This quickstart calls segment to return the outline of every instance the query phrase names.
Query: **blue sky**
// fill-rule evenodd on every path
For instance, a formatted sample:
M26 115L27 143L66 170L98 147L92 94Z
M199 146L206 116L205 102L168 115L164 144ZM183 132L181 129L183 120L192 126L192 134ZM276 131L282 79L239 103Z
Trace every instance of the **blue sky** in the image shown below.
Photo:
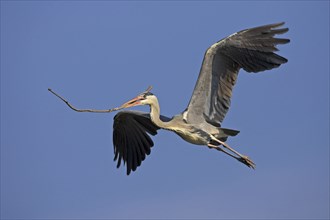
M160 1L1 1L1 219L25 218L80 218L266 218L329 218L329 1ZM228 140L229 145L252 158L257 165L257 170L252 170L223 154L205 147L191 145L168 131L161 131L153 138L155 145L151 154L137 171L127 177L124 168L116 169L113 160L112 131L113 114L78 113L71 110L47 91L48 86L60 93L78 107L104 109L117 106L153 85L153 93L159 97L162 114L172 116L184 110L190 98L206 48L220 39L242 29L284 20L290 31L283 36L291 39L291 43L280 47L280 54L290 61L278 69L251 75L241 70L233 95L232 105L222 126L242 131L239 135ZM136 109L148 111L148 107L137 107Z

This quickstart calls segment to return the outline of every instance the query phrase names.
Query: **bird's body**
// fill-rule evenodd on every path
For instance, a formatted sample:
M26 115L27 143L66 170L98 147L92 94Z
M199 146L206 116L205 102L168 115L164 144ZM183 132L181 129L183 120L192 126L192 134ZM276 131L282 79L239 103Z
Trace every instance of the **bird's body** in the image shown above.
M174 125L172 128L168 129L173 131L183 139L188 142L197 145L207 145L212 139L211 135L212 135L218 139L221 140L227 139L228 136L234 136L240 132L238 131L221 128L208 123L198 124L189 124L184 118L184 114L179 114L174 116L171 120L171 121ZM152 122L155 123L154 120L151 119Z
M168 130L173 131L186 141L193 144L200 145L207 145L211 139L210 134L212 134L218 137L221 133L221 128L213 126L212 124L207 123L203 123L195 124L187 123L187 121L184 117L185 112L180 114L176 115L169 120L163 121L160 118L160 108L158 100L156 96L152 95L152 98L150 104L150 118L152 122L160 128Z

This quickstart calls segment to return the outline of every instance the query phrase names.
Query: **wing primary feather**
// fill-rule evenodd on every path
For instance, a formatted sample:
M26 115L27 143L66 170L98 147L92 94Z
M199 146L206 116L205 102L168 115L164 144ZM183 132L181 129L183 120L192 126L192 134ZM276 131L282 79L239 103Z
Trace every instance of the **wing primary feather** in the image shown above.
M209 47L205 53L199 76L189 103L184 113L185 119L188 123L195 123L199 124L208 123L221 126L223 120L230 107L230 100L232 95L232 91L237 79L238 73L241 68L248 72L259 72L276 68L288 61L287 59L275 53L278 51L276 46L286 44L291 40L284 38L278 38L274 36L288 32L289 28L281 27L285 22L276 23L243 30L235 33L217 42Z
M149 135L156 135L159 128L158 126L154 125L151 121L149 114L141 112L135 111L123 111L116 114L114 118L113 134L114 156L114 160L117 161L117 168L119 168L122 160L126 166L126 173L128 176L131 172L136 170L142 163L142 162L151 151L150 148L154 145L152 140ZM169 119L167 117L163 116L165 119Z

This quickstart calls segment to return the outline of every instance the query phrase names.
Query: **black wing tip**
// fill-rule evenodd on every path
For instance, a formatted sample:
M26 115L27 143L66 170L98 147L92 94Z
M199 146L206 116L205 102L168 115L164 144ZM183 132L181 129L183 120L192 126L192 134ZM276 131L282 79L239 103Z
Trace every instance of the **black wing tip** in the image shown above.
M263 25L243 30L244 31L252 31L250 32L259 31L264 31L262 30L269 32L267 31L272 31L276 33L274 34L281 34L285 33L289 31L289 28L283 28L277 29L285 24L285 22L277 22L279 23L275 23Z
M277 29L277 28L282 26L286 23L284 22L279 22L281 23L276 23L268 25L270 29L270 32L274 33L274 35L283 34L288 32L289 30L289 28L288 27ZM280 39L284 41L284 40L288 41L284 43L288 43L291 41L288 39Z
M288 59L284 57L282 57L283 59L282 58L282 63L281 64L287 63L288 61Z
M285 24L285 22L279 22L249 29L245 32L241 32L241 38L235 39L233 45L238 42L242 44L239 49L234 48L232 53L235 61L238 62L243 69L248 72L258 72L275 68L277 68L282 64L289 62L287 59L273 52L278 51L276 46L289 43L291 39L283 38L276 38L273 36L285 33L290 29L286 28L276 28L281 26Z
M260 28L262 27L266 27L264 28L268 27L272 29L275 28L283 26L285 23L284 21L280 22L279 22L266 25L260 26Z
M123 111L116 114L114 118L113 131L113 143L115 156L114 157L114 161L118 160L117 161L117 167L118 169L123 161L123 166L127 165L126 166L126 176L137 170L137 169L151 152L151 147L155 146L149 135L156 135L159 128L152 123L148 114L140 112L134 111Z
M278 32L277 34L283 34L288 32L289 30L289 29L287 26L286 28L276 29Z
M126 174L128 177L131 173L136 171L137 169L141 164L137 164L136 166L133 166L129 168L127 165Z
M283 39L281 39L281 43L279 44L286 44L290 42L292 40L285 38Z
M278 34L283 34L288 32L289 30L289 28L288 27L277 29L277 28L282 26L286 23L284 22L281 22L272 24L269 25L272 32L273 30L273 33Z
M272 26L277 27L283 26L285 23L284 21L281 22L273 23Z

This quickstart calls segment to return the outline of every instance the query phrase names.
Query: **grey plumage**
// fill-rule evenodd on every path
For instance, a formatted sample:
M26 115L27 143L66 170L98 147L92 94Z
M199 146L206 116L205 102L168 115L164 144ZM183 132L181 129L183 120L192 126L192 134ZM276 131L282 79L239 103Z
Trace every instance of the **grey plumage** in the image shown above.
M239 131L221 128L221 124L230 106L232 91L237 79L238 73L241 68L248 72L254 73L279 67L282 64L287 62L287 59L274 53L277 51L276 45L289 43L290 39L275 38L274 35L286 33L289 28L277 28L284 24L284 22L243 30L231 35L221 40L209 47L205 53L199 76L189 103L187 109L180 114L175 116L171 119L164 116L160 116L160 112L157 98L149 91L141 94L134 99L124 104L123 107L129 107L137 105L150 105L151 109L151 114L134 111L126 111L118 113L114 119L114 125L113 140L115 156L114 160L117 160L117 168L121 163L122 159L127 166L127 174L135 170L150 153L153 142L149 135L156 135L158 129L162 128L173 131L187 141L195 144L206 145L211 148L214 148L231 156L248 166L254 168L254 163L247 157L240 154L231 148L224 142L228 137L237 135ZM237 155L237 157L225 151L221 146Z
M282 64L288 62L286 59L274 53L277 49L275 45L280 44L288 43L290 39L273 38L275 34L282 34L288 31L288 28L274 29L284 24L285 22L274 24L243 30L221 40L210 47L206 51L200 73L187 109L187 121L190 123L199 123L205 120L215 125L220 125L224 118L230 106L231 101L232 91L237 79L238 73L241 67L248 72L258 72L278 67Z

